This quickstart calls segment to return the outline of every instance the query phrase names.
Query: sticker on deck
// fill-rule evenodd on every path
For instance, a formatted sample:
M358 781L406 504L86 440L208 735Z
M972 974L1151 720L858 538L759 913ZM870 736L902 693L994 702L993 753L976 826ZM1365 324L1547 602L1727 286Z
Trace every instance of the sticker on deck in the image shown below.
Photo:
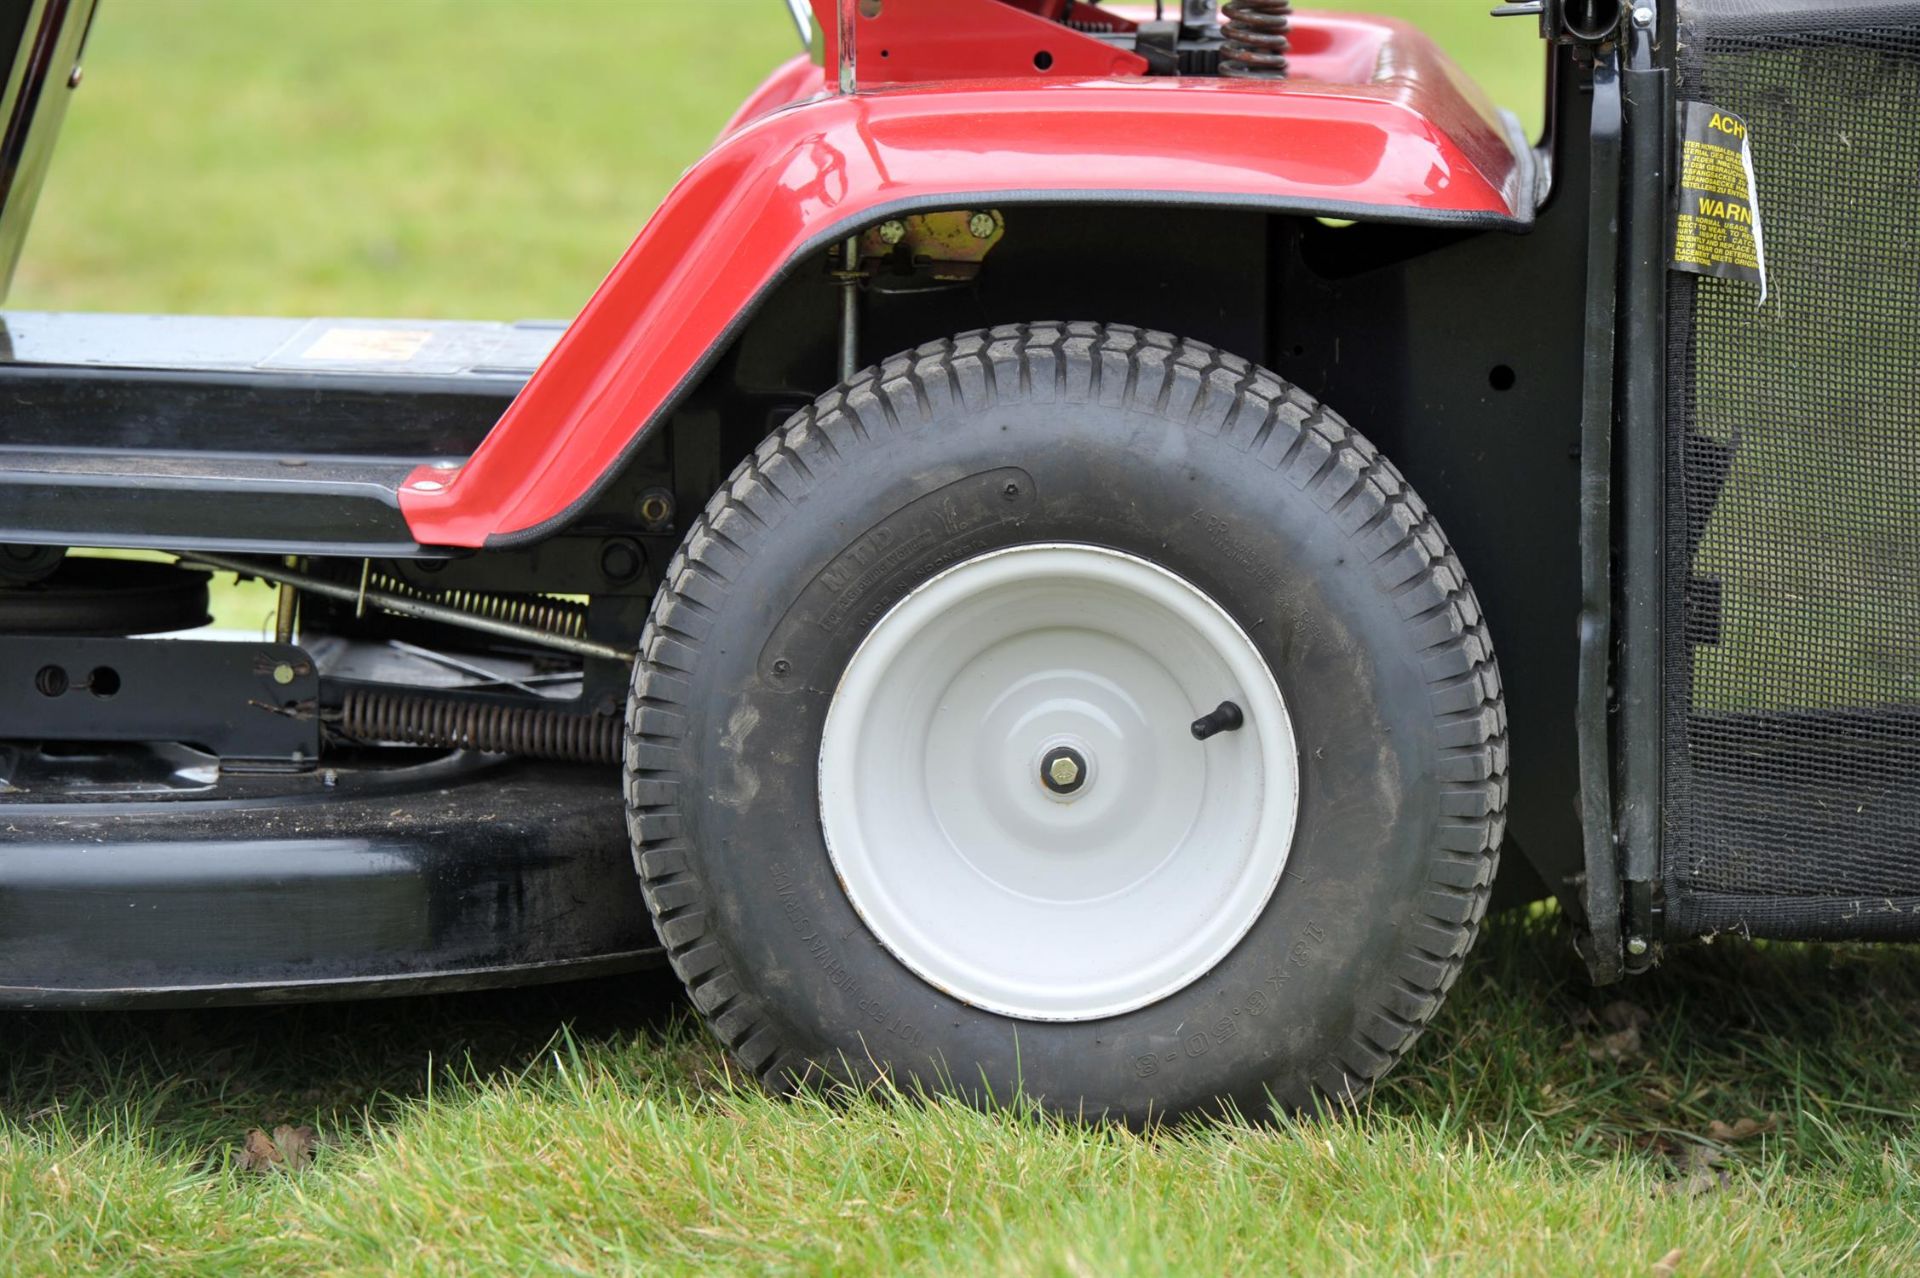
M432 337L432 332L421 330L330 328L302 352L301 359L324 362L402 362L411 360Z
M1743 118L1703 102L1680 103L1680 174L1671 265L1674 269L1759 284L1761 303L1767 296L1765 256L1749 129Z

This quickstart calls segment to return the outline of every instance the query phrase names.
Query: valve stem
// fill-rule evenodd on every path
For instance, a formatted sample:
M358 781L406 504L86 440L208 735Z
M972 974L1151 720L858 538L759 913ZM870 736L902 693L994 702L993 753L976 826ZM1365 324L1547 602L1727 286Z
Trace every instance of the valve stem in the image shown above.
M1231 701L1223 701L1211 712L1193 721L1189 727L1194 739L1203 741L1221 732L1237 730L1243 726L1245 721L1243 713L1238 705Z

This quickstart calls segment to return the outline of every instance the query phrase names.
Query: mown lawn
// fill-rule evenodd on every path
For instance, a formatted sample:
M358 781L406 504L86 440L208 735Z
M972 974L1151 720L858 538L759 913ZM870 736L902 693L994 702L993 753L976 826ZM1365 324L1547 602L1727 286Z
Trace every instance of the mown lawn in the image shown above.
M1920 1094L1920 966L1908 951L1698 946L1626 991L1590 991L1557 929L1509 918L1488 935L1436 1027L1361 1115L1318 1126L1224 1124L1144 1135L881 1097L775 1102L742 1085L657 978L529 992L297 1009L7 1018L0 1066L0 1271L543 1273L609 1270L1012 1273L1900 1273L1920 1268L1920 1138L1912 1125ZM311 1125L321 1142L306 1171L247 1171L239 1165L245 1131Z
M1496 923L1433 1030L1361 1115L1314 1127L1224 1124L1144 1136L874 1097L772 1103L737 1082L660 977L519 993L232 1012L0 1016L0 1272L574 1272L622 1268L843 1272L1220 1273L1282 1271L1881 1273L1919 1270L1920 961L1911 951L1721 944L1685 949L1654 977L1609 992L1588 989L1550 918ZM778 0L600 3L106 0L80 94L11 305L24 307L500 317L569 314L758 73L792 43ZM1492 24L1479 0L1355 4L1410 14L1442 34L1472 71L1536 121L1537 53L1523 23ZM243 1167L248 1131L313 1128L312 1166L296 1173Z

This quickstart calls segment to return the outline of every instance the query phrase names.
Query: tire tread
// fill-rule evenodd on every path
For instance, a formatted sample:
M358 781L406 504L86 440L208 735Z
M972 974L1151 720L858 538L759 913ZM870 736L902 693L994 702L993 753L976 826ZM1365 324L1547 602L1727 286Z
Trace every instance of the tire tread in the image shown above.
M1440 746L1444 803L1429 839L1429 873L1386 974L1358 997L1351 1031L1304 1072L1321 1100L1353 1104L1415 1044L1452 986L1484 918L1498 861L1507 791L1507 713L1491 641L1471 585L1430 512L1388 459L1334 412L1265 369L1196 341L1126 326L1076 322L1004 325L930 343L870 367L800 411L741 462L699 515L665 572L642 638L627 713L625 793L640 885L672 965L717 1036L764 1087L786 1093L812 1071L802 1046L784 1040L780 1021L739 983L702 882L684 851L679 776L672 765L686 732L689 672L709 634L715 602L788 508L854 451L890 436L921 430L939 405L959 401L974 411L1016 396L1036 402L1099 401L1173 420L1223 440L1311 495L1367 560L1419 644Z

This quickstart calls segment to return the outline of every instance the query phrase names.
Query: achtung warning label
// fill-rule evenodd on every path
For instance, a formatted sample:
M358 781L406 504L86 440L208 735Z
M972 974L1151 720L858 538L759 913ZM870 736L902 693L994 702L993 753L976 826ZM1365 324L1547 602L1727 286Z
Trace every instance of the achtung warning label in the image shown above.
M1764 247L1753 166L1751 138L1746 122L1739 116L1702 102L1680 103L1680 170L1671 265L1676 269L1725 278L1742 279L1760 285L1760 301L1767 297Z

